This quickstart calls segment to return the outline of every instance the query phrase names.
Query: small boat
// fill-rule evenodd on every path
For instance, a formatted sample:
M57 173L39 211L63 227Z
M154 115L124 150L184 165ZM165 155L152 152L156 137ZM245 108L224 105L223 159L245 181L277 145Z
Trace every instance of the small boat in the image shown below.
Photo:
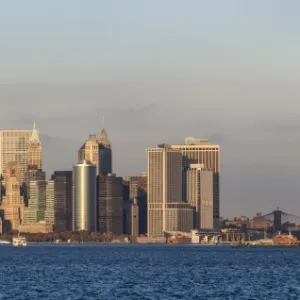
M27 246L27 242L26 237L23 237L19 235L17 237L13 237L12 243L13 241L13 246Z

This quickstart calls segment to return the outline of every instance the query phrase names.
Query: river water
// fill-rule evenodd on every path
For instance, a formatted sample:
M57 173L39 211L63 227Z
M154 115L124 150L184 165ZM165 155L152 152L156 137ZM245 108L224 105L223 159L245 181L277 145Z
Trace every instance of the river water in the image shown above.
M273 300L300 299L300 248L232 248L225 246L154 245L79 245L72 247L68 245L32 245L22 248L0 245L0 300L9 299L19 300L52 299L127 299L148 300L188 299L219 300L234 299L243 300L268 299Z

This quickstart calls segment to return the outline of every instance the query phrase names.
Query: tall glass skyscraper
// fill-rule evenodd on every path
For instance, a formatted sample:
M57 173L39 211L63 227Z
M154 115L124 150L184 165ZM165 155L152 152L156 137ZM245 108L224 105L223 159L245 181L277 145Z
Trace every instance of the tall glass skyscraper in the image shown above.
M72 203L72 229L75 231L80 231L84 230L89 231L96 231L96 166L88 161L84 160L84 161L73 166L73 180Z

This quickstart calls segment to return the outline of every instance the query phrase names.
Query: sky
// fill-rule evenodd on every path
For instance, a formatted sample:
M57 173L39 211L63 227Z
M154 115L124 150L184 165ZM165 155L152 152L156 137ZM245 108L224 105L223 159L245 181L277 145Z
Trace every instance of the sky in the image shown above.
M122 176L139 174L146 170L146 158L145 149L162 142L173 143L183 143L185 136L203 137L221 145L221 216L252 215L259 211L267 213L279 207L283 210L300 216L300 163L298 151L300 144L300 37L299 1L258 0L248 1L232 0L192 1L167 0L135 1L79 1L75 0L63 1L8 1L0 0L0 129L19 128L29 129L35 120L42 137L44 153L44 167L50 177L52 170L71 169L77 158L77 150L91 133L99 134L103 126L102 118L113 145L113 171Z

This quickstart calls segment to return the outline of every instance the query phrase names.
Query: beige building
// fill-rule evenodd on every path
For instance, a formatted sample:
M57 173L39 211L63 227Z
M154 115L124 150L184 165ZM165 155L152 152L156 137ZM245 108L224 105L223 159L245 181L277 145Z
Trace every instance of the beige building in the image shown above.
M2 199L2 203L0 206L0 212L5 226L4 226L7 231L12 230L18 230L21 223L22 223L25 205L24 204L24 199L21 195L21 189L20 184L21 186L20 171L20 164L16 162L10 162L6 164L5 178L5 182L6 192Z
M103 129L100 134L99 138L97 139L96 135L90 135L89 137L83 145L78 152L78 161L81 162L85 160L90 162L96 166L96 175L106 175L112 172L112 155L111 144L108 138L108 135L105 129Z
M220 183L219 179L220 169L220 146L215 144L210 144L209 140L200 139L192 137L187 137L185 140L185 144L177 145L171 145L172 149L181 151L182 155L183 166L184 172L189 168L190 164L204 164L205 169L209 169L213 171L213 206L214 228L219 228L220 208ZM187 198L186 182L186 171L183 174L183 197L186 202Z
M193 228L202 229L213 229L214 225L213 220L213 171L205 169L203 164L191 164L189 168L186 172L187 178L186 187L187 185L187 201L194 209L194 224Z
M192 229L193 221L193 210L187 203L182 202L182 156L181 151L172 148L168 145L163 144L155 148L147 149L148 171L148 184L148 236L163 236L165 231L189 231Z
M39 221L39 222L24 224L21 225L19 231L19 232L24 233L49 233L53 231L52 225L44 221Z
M8 162L18 162L20 166L20 179L21 185L24 181L26 171L27 173L28 163L28 146L29 140L32 134L32 130L2 130L0 133L0 173L5 178L5 172Z

